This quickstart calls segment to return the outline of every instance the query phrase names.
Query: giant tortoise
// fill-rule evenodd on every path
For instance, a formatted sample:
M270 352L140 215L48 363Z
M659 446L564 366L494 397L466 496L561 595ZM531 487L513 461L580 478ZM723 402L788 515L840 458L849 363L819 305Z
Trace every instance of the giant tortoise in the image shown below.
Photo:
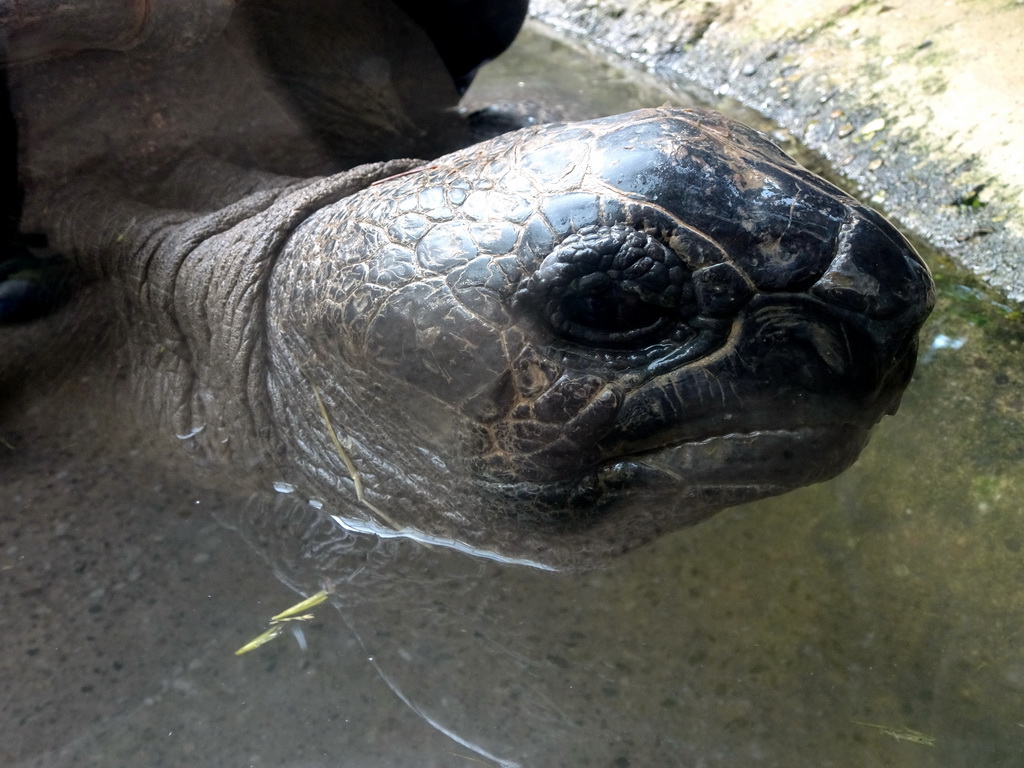
M261 488L285 487L320 510L363 527L554 567L586 566L731 505L833 477L854 461L878 419L895 411L914 368L918 332L934 301L930 272L905 239L881 216L794 162L763 135L712 111L663 107L582 122L529 127L472 144L472 127L452 110L477 65L505 47L522 21L525 3L243 0L66 3L49 15L54 0L34 0L6 13L8 71L19 132L24 231L38 232L111 297L124 337L122 365L134 382L139 409L203 461ZM440 30L490 29L469 49Z

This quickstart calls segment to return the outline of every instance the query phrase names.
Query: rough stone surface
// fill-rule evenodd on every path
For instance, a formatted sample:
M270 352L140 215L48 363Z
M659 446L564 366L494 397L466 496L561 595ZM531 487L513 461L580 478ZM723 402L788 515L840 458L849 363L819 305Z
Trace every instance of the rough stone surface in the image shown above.
M1024 300L1024 184L1024 68L1024 3L952 0L939 4L928 0L760 2L749 0L533 0L533 15L553 29L655 73L671 85L692 81L756 109L828 159L865 196L916 235L976 273L1012 300Z

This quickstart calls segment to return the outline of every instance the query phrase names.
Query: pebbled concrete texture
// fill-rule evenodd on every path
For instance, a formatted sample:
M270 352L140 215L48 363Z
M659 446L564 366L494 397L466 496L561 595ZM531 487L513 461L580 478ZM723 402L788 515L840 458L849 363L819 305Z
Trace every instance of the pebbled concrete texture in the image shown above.
M976 274L1011 301L1024 301L1024 4L1019 0L897 0L762 2L742 0L532 0L533 17L559 33L650 72L669 85L683 86L690 81L757 110L827 160L858 192L922 240Z

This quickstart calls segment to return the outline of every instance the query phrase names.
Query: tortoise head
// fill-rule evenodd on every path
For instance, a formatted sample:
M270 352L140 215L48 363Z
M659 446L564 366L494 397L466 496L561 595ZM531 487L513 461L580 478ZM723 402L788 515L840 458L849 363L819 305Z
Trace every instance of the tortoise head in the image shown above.
M314 215L295 232L275 266L269 310L276 394L318 387L376 504L397 526L501 554L564 567L625 550L722 508L832 477L855 460L877 420L895 410L915 364L917 334L933 303L933 285L926 266L896 230L881 217L792 161L765 137L714 112L662 109L514 133L446 157L414 173L385 181ZM288 407L291 429L303 437L300 464L322 500L353 497L353 489L314 409Z

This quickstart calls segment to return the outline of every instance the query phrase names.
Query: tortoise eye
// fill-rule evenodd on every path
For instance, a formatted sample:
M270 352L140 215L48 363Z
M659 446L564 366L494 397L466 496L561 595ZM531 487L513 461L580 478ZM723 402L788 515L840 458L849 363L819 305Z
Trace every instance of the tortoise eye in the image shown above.
M620 224L608 227L590 226L568 237L545 258L536 272L528 278L515 296L515 305L521 307L529 304L540 309L546 322L557 335L567 340L590 346L615 347L657 341L676 325L696 311L691 271L670 248L646 233Z
M664 307L647 301L615 284L596 290L568 291L550 307L549 318L552 326L559 334L573 341L604 346L614 346L657 337L678 315L674 307Z

